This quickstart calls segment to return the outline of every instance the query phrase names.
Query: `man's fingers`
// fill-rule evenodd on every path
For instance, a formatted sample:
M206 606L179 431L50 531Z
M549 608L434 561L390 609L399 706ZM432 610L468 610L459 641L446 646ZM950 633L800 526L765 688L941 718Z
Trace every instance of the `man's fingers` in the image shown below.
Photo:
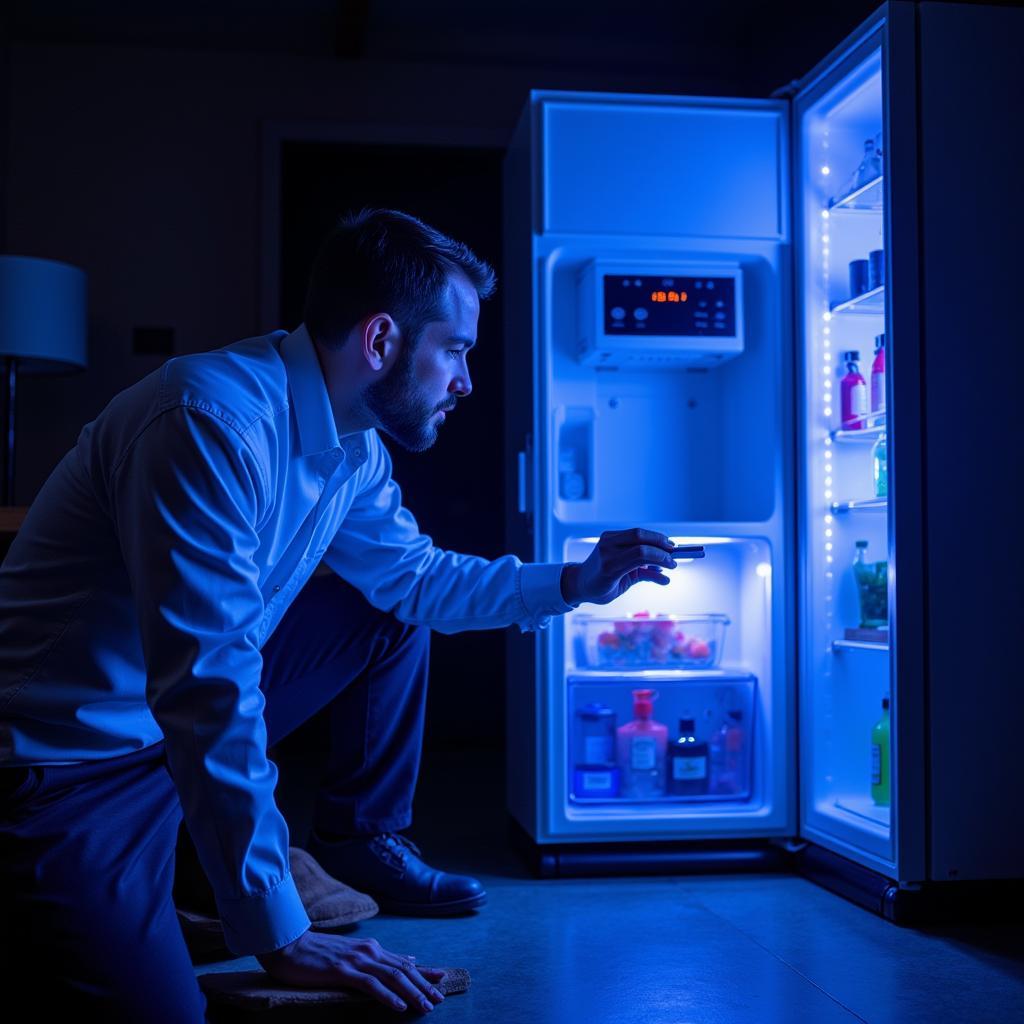
M414 962L414 958L405 958L403 968L416 985L436 1003L443 1001L444 997L443 993L432 985L427 976L430 975L439 980L445 976L446 971L430 968L418 968Z
M614 561L619 564L614 566L613 571L624 572L644 566L663 566L669 568L675 568L676 563L674 558L663 549L652 546L644 545L629 550Z
M619 531L609 531L602 535L601 540L614 546L651 545L669 551L674 547L670 538L659 532L641 528L634 528L629 530Z
M405 1000L425 1010L432 1010L433 1003L443 1001L443 995L430 984L408 960L385 953L380 960L368 962L362 969L378 978L389 988Z
M346 985L364 992L385 1005L400 1012L407 1009L407 1002L398 994L387 987L372 974L353 970L346 976Z

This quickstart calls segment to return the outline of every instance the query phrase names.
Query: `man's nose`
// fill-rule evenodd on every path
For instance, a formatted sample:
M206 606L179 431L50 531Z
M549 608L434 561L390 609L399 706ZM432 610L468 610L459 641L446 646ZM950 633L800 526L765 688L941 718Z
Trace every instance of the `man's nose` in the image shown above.
M449 391L461 397L466 397L472 393L472 385L468 371L460 374L453 379L449 387Z

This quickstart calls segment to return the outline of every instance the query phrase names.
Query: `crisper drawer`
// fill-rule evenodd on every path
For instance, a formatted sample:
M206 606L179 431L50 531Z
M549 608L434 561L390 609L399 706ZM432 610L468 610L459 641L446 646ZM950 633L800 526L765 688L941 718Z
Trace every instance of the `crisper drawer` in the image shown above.
M570 675L567 681L569 801L579 804L679 803L748 802L753 791L752 758L757 681L750 673L722 671L699 672L643 672L621 673L594 671Z

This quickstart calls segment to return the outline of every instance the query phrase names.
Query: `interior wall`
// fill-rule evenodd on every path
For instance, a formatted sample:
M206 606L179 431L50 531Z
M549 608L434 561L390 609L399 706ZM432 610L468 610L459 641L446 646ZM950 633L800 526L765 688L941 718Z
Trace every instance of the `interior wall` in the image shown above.
M678 81L587 73L419 64L395 65L282 55L194 52L121 47L17 43L9 46L9 145L5 203L7 252L67 261L86 270L89 283L89 365L86 371L58 378L23 378L20 384L17 502L28 504L81 429L119 391L159 366L166 356L133 354L133 327L173 327L176 355L217 347L277 325L259 325L260 193L263 125L273 121L343 123L377 141L390 125L398 137L412 123L426 143L504 147L530 87L632 91L678 91Z

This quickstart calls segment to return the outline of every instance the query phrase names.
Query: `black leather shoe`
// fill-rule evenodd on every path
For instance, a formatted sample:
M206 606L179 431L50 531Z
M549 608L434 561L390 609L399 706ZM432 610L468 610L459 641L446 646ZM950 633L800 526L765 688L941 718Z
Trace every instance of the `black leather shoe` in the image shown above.
M314 830L308 844L308 852L334 877L372 896L383 911L408 916L455 916L477 909L486 903L486 894L479 881L471 877L447 873L431 867L422 861L419 849L407 838L394 832L339 841L324 840Z

